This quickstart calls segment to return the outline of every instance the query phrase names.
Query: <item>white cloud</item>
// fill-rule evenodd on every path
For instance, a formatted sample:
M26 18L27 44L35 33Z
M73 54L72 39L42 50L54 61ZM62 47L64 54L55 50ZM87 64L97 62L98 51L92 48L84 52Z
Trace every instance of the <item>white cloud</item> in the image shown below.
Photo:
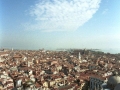
M91 19L94 13L98 10L101 0L38 0L40 1L33 6L32 6L30 10L30 14L33 19L35 23L29 22L26 24L25 25L26 29L30 30L34 30L49 31L71 31L75 30L81 26L85 23L90 19Z

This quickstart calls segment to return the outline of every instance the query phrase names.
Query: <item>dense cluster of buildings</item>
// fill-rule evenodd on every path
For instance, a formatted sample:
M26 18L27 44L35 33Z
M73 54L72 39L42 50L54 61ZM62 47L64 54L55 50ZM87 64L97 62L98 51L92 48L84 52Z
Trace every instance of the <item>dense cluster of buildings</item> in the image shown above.
M1 50L0 53L0 90L119 90L120 86L120 72L120 59L119 55L107 53L93 51L91 50L78 50L64 51L60 51L30 50Z

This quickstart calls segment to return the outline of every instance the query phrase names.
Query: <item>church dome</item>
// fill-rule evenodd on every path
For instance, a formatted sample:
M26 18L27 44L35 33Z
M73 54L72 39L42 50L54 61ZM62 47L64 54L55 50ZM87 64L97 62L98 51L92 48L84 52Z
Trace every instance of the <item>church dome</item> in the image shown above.
M107 84L110 89L110 90L118 90L117 88L118 86L117 85L120 83L120 77L117 71L114 71L112 76L109 77L108 81L107 81ZM116 87L116 89L115 88ZM117 86L117 87L116 86ZM119 90L120 90L120 89Z
M116 85L114 89L115 90L120 90L120 83Z
M108 82L109 86L110 85L116 86L119 82L120 84L120 76L116 75L114 76L109 77Z

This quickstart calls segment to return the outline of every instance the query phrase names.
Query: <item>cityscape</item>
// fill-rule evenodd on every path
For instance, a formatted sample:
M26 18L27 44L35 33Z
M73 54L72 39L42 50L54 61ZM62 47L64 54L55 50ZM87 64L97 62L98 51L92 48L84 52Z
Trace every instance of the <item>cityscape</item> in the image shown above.
M106 53L99 51L90 50L84 49L76 49L53 51L41 49L37 50L23 50L5 49L1 49L0 54L0 90L119 90L120 88L120 60L120 54L114 54Z
M0 90L120 90L120 9L120 0L0 0Z

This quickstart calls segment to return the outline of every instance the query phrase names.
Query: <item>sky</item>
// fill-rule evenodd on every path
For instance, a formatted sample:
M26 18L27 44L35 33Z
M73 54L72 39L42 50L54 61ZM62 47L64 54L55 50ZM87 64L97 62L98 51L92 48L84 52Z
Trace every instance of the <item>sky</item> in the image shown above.
M44 48L44 49L71 48L78 48L99 49L107 49L111 50L116 49L116 50L120 49L120 25L119 27L120 19L120 10L119 12L120 4L120 0L0 0L0 47L2 48L6 48L27 49L39 49Z

